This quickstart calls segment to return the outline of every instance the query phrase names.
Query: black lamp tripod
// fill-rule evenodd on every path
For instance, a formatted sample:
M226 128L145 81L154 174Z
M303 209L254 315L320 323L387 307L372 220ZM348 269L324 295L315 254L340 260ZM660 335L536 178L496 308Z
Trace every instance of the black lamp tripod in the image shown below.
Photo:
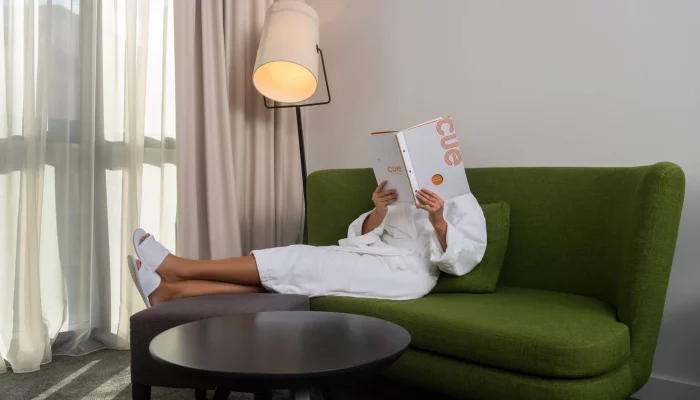
M304 206L305 212L304 217L303 240L304 245L308 243L307 204L307 173L305 152L302 122L301 112L301 108L311 106L327 104L331 102L331 96L325 64L322 51L317 44L316 49L320 56L327 92L327 101L303 104L277 105L271 106L267 104L267 98L263 96L264 104L267 109L289 108L294 107L296 111L296 115L301 167L303 188Z

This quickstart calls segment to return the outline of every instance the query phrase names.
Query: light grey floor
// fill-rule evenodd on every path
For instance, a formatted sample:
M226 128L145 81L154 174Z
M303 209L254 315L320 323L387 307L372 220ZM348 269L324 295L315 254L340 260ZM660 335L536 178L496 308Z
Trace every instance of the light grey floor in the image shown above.
M5 400L82 400L131 400L130 371L130 353L126 351L103 350L79 357L56 356L52 362L45 365L37 372L18 374L9 371L0 375L0 399ZM424 393L411 388L400 387L383 380L378 379L357 385L333 388L333 400L356 400L389 399L416 400L421 399L450 400L431 393ZM194 400L194 391L155 387L152 391L152 400ZM253 400L252 394L240 393L232 393L228 400ZM273 400L288 399L290 394L286 391L274 392ZM321 396L312 390L312 400L321 400ZM212 398L213 393L209 392L208 399Z
M126 351L103 350L79 357L57 356L51 363L44 365L38 372L18 374L9 371L0 375L0 397L4 400L56 400L61 399L82 400L131 400L130 372L129 367L130 354ZM194 392L190 390L160 388L153 388L152 400L194 400ZM235 393L230 396L230 400L252 400L253 396L249 394ZM284 392L275 393L275 400L288 398L288 394Z

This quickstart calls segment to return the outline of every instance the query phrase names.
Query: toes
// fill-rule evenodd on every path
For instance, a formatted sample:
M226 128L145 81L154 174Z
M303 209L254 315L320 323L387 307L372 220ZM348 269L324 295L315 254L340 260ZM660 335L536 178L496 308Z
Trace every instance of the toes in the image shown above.
M141 261L139 260L134 261L136 262L137 270L140 270L141 266Z
M147 234L143 236L140 240L139 244L144 243L142 242L148 238L151 235L147 233Z

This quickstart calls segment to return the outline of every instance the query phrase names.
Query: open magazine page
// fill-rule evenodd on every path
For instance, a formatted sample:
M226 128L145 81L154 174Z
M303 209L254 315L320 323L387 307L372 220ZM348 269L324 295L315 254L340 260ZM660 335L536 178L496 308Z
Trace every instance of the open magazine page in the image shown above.
M408 178L396 140L396 132L387 132L379 134L372 134L367 139L367 143L372 159L372 163L375 175L378 183L384 180L388 181L387 185L384 189L396 189L398 194L398 202L403 203L413 203L414 200Z
M428 189L436 193L446 200L469 193L470 191L462 160L462 154L459 147L453 122L449 118L444 117L402 132L410 157L417 184L420 188Z

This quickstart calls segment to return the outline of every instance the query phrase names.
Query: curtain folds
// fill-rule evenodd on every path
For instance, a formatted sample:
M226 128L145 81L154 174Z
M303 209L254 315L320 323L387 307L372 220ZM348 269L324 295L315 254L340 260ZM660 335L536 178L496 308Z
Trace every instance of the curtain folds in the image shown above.
M0 354L16 373L34 371L56 354L82 354L105 347L128 348L128 317L143 306L124 266L126 255L131 252L131 232L140 225L175 250L176 174L173 8L172 0L93 1L89 0L0 0L0 222Z
M269 110L264 107L261 96L252 85L252 72L266 10L272 0L205 1L183 1L175 3L175 62L176 66L179 200L178 209L178 255L201 259L213 259L248 254L250 250L299 243L302 226L303 202L295 115L293 109Z

